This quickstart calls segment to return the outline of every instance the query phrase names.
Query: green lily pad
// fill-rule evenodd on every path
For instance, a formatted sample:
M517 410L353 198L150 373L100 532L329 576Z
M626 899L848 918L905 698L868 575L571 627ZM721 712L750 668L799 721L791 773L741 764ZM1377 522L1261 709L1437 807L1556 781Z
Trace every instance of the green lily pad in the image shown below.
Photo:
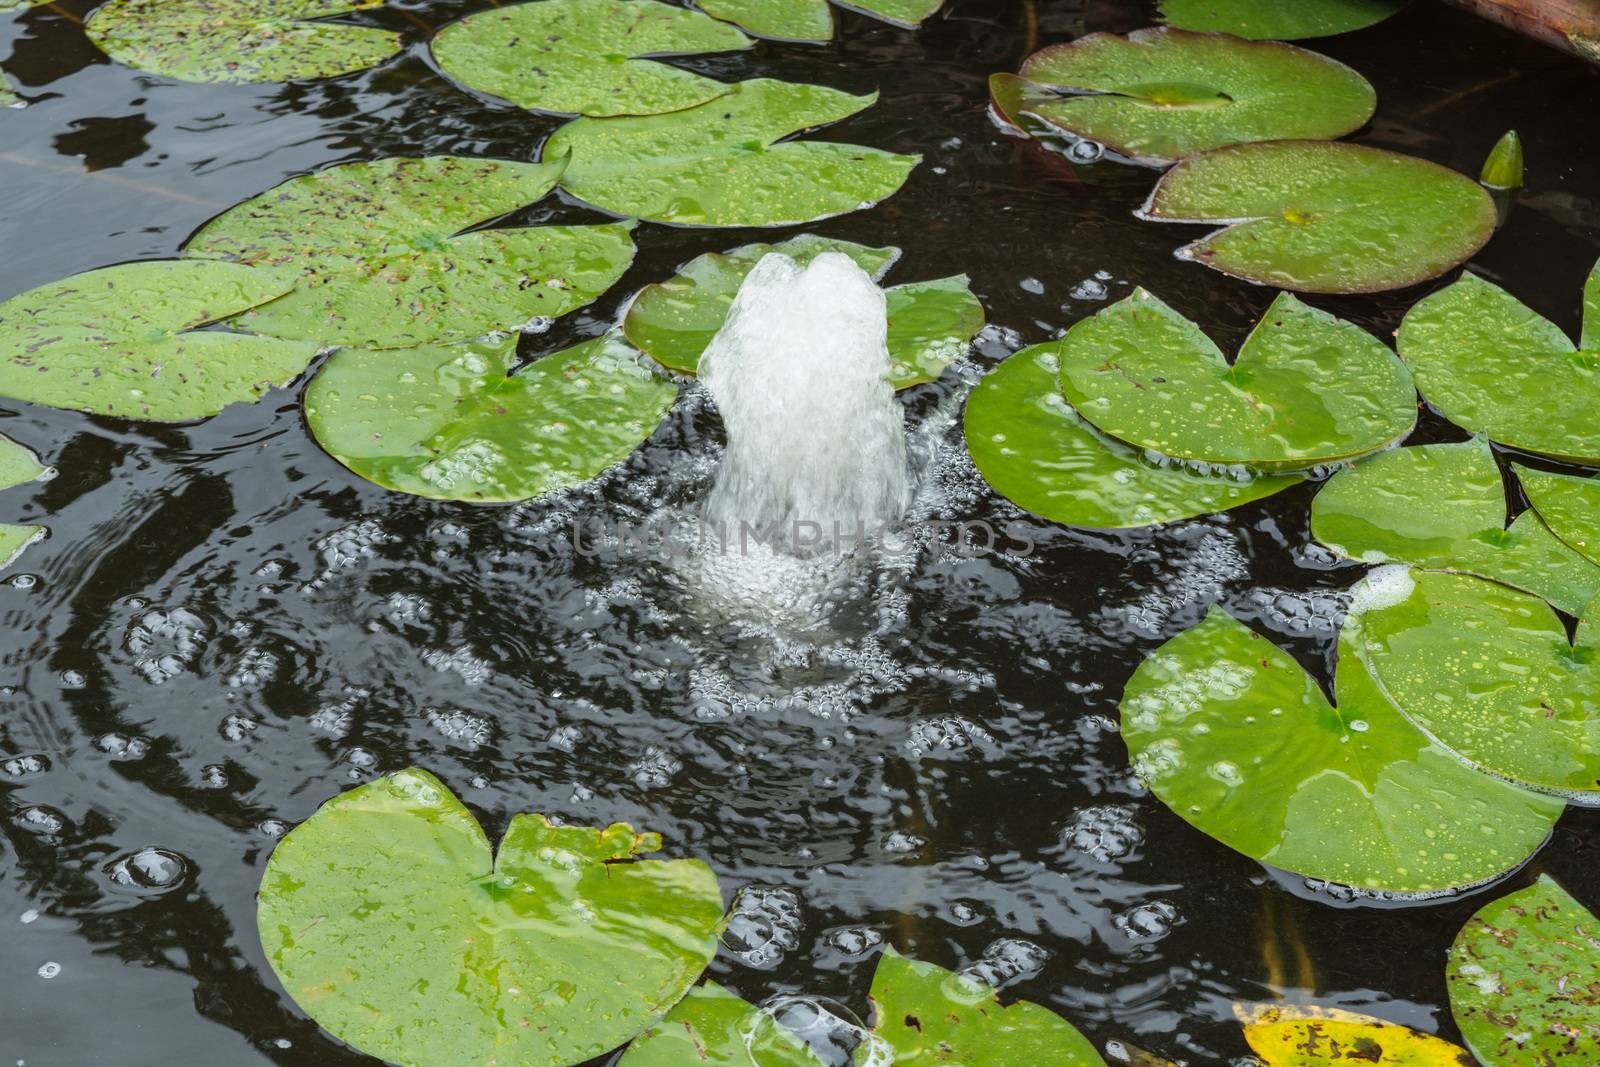
M622 325L628 340L662 364L683 374L697 374L699 358L726 320L732 302L746 276L766 254L785 254L804 267L825 251L846 255L878 281L901 256L898 248L878 248L806 234L778 244L751 244L723 254L705 254L686 264L673 279L644 288L633 301ZM888 313L888 345L892 361L891 381L898 390L937 379L951 361L961 355L985 324L984 309L970 290L965 275L889 288L885 293Z
M1201 473L1183 466L1158 467L1144 461L1138 450L1100 434L1067 403L1059 388L1060 345L1052 342L1019 351L988 374L968 397L963 430L975 466L994 490L1018 506L1041 517L1068 525L1104 529L1122 529L1153 525L1223 511L1262 499L1302 482L1299 475L1259 475L1240 469Z
M213 416L230 403L249 401L299 375L315 354L317 345L273 338L195 329L280 298L296 284L295 271L211 261L141 261L92 271L39 287L0 303L0 394L24 401L100 415L151 421L185 421Z
M1524 511L1507 529L1505 486L1489 445L1481 439L1462 443L1434 444L1398 449L1375 456L1335 475L1318 494L1312 505L1311 528L1314 537L1339 555L1368 563L1404 563L1424 568L1469 573L1536 594L1568 614L1579 614L1600 591L1600 569L1555 535L1535 510Z
M8 12L23 9L44 3L51 2L51 0L0 0L0 13Z
M827 0L697 0L696 6L717 18L734 23L759 36L778 40L819 43L833 39L834 22ZM837 0L842 6L906 28L915 28L941 9L945 0Z
M1322 141L1287 141L1230 146L1186 158L1162 178L1140 215L1149 220L1226 226L1179 251L1178 255L1233 276L1297 292L1366 293L1403 288L1435 278L1469 259L1490 239L1498 221L1492 198L1480 185L1455 172L1425 160L1369 147Z
M1226 35L1193 33L1164 27L1140 30L1126 36L1097 33L1043 49L1025 60L1019 76L1034 84L1073 94L1035 103L1030 112L1069 135L1098 143L1142 163L1169 163L1197 152L1245 142L1290 139L1336 139L1363 127L1376 109L1376 91L1359 73L1332 59L1284 43L1248 41Z
M383 352L344 348L333 355L312 380L304 399L307 422L318 443L347 468L376 485L420 496L475 502L507 502L525 500L586 481L625 459L655 431L677 394L677 386L652 374L629 345L608 335L516 368L517 340Z
M470 339L565 314L596 299L629 267L634 253L629 224L467 230L541 199L558 180L563 166L440 156L345 164L291 180L220 215L190 240L184 254L298 268L305 276L296 292L243 318L239 323L259 333L332 345L397 348Z
M1233 365L1198 327L1143 289L1073 326L1060 343L1062 393L1079 412L1106 434L1161 455L1198 462L1246 465L1263 470L1303 469L1375 451L1409 435L1417 419L1416 393L1405 365L1382 343L1358 327L1304 304L1288 293L1280 294L1251 334Z
M1340 34L1366 28L1389 18L1405 7L1409 0L1297 0L1287 3L1282 0L1161 0L1160 7L1165 21L1171 25L1194 31L1227 33L1246 38L1265 40L1291 40Z
M0 491L53 475L53 469L42 465L31 450L5 436L0 434ZM0 524L0 570L13 563L26 547L45 536L47 532L44 526L30 525Z
M16 94L10 80L4 73L0 71L0 108L12 108L17 106L22 102Z
M666 1017L636 1038L616 1067L754 1067L825 1067L823 1061L796 1035L763 1019L758 1008L715 983L709 981L691 991ZM752 1056L758 1049L759 1059Z
M1516 867L1542 845L1565 806L1560 800L1531 793L1469 768L1411 724L1384 696L1363 662L1362 616L1353 608L1341 630L1334 704L1293 658L1216 607L1203 623L1172 639L1145 660L1126 689L1121 706L1122 731L1138 776L1168 807L1196 828L1255 860L1311 878L1368 890L1420 893L1474 885Z
M1039 1005L1021 1001L1003 1008L993 987L928 963L908 959L889 947L879 959L870 992L877 1016L873 1034L891 1047L894 1067L929 1067L957 1062L965 1067L1016 1067L1023 1064L1048 1064L1052 1067L1107 1067L1092 1043L1066 1020Z
M1408 312L1398 332L1398 350L1411 366L1423 397L1451 422L1510 446L1563 459L1600 464L1600 290L1600 267L1598 263L1586 286L1583 346L1577 349L1561 329L1494 284L1467 272L1454 284L1425 298Z
M1600 920L1548 876L1541 876L1534 885L1491 902L1477 912L1457 935L1448 956L1447 973L1452 1014L1469 1047L1488 1067L1600 1063Z
M383 0L111 0L94 11L84 29L90 39L113 60L128 66L184 81L239 83L279 82L332 77L367 69L400 52L400 34L366 27L316 20L379 6Z
M1538 471L1519 465L1515 465L1518 476L1534 510L1556 536L1592 562L1600 565L1600 479Z
M739 30L704 14L651 0L538 0L476 13L441 30L430 45L441 70L458 83L529 109L596 116L643 115L682 110L725 95L731 86L679 68L639 57L738 51L754 43Z
M874 104L877 94L859 97L819 86L760 79L738 83L725 97L668 115L578 119L559 128L543 147L543 159L556 160L572 155L561 185L575 197L615 214L689 226L755 227L799 224L867 208L897 191L921 159L838 142L779 141L794 133L844 119Z
M1367 655L1375 675L1390 698L1414 721L1442 744L1480 768L1526 786L1587 804L1600 804L1600 607L1593 601L1578 628L1575 645L1569 644L1565 625L1543 599L1478 577L1415 571L1409 586L1367 617Z
M472 814L434 776L412 768L355 789L328 802L275 847L261 884L257 920L265 955L286 990L325 1030L364 1053L415 1067L459 1067L464 1063L564 1067L609 1052L657 1021L684 995L714 955L723 906L715 874L698 860L643 860L662 840L619 823L604 830L554 825L540 815L514 817L497 854Z

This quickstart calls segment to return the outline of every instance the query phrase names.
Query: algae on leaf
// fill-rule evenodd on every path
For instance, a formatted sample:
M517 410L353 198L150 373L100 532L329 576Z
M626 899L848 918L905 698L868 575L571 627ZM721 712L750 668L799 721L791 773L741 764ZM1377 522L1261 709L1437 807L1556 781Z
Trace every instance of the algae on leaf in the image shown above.
M1339 1010L1273 1006L1244 1021L1245 1038L1265 1067L1458 1067L1478 1067L1467 1050L1434 1036L1382 1020Z
M1195 31L1228 33L1247 38L1265 40L1292 40L1346 33L1374 25L1390 17L1406 6L1409 0L1160 0L1161 13L1168 24Z

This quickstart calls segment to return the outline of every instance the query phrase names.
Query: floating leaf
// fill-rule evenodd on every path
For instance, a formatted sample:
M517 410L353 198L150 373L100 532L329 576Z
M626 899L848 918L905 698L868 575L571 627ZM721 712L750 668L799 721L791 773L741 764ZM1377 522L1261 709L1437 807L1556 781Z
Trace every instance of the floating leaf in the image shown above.
M316 20L378 6L383 0L111 0L94 11L84 29L91 40L115 62L183 81L247 83L275 82L332 77L366 69L400 52L400 34L371 28Z
M1514 465L1520 480L1534 510L1557 537L1590 560L1600 565L1600 480L1589 478L1538 471L1519 465ZM1564 608L1570 614L1576 614L1576 610Z
M674 278L642 289L630 307L622 327L630 341L665 366L685 374L696 374L701 354L725 322L736 293L750 271L766 255L780 252L804 267L824 251L845 254L878 281L899 258L898 248L876 248L807 234L778 244L751 244L723 254L706 254L686 264ZM888 309L888 346L893 364L890 379L898 390L936 379L951 361L962 354L984 325L984 309L972 293L964 276L892 287L885 292Z
M1195 31L1230 33L1241 37L1265 40L1291 40L1340 34L1365 28L1387 19L1406 6L1409 0L1262 0L1160 0L1161 13L1169 24Z
M738 25L758 36L780 40L819 43L832 39L834 31L833 16L826 0L697 0L697 6L713 16ZM945 0L838 0L843 6L906 28L915 28L941 8Z
M9 79L4 73L0 71L0 108L12 108L21 104L21 100L16 94Z
M514 817L497 854L472 814L434 776L413 768L362 786L331 800L278 844L267 865L259 896L258 927L268 961L295 1001L332 1035L370 1055L416 1067L501 1063L529 1067L567 1067L612 1050L657 1021L683 996L714 955L723 906L715 874L698 860L643 860L661 847L660 837L617 824L603 830L553 825L540 815Z
M1365 146L1319 141L1294 141L1229 146L1185 159L1163 177L1140 215L1154 221L1221 224L1227 227L1181 249L1178 254L1233 276L1298 292L1364 293L1402 288L1435 278L1470 258L1492 236L1498 220L1493 202L1482 186L1432 162Z
M1144 461L1135 449L1101 435L1075 412L1060 393L1058 343L1030 347L1008 358L980 382L967 400L964 429L969 451L981 474L994 490L1028 512L1068 525L1108 529L1142 527L1226 510L1281 492L1303 480L1297 475L1256 475L1242 469L1202 472L1180 466L1158 467Z
M1423 397L1449 420L1471 431L1484 433L1501 444L1564 459L1600 464L1600 288L1600 267L1598 263L1587 281L1582 349L1577 349L1561 329L1494 284L1467 272L1454 284L1425 298L1408 312L1398 332L1398 350L1410 364Z
M679 68L639 57L735 51L751 47L751 40L735 28L705 15L651 0L538 0L476 13L443 29L432 41L432 51L443 72L466 87L497 96L523 108L591 116L647 115L686 109L726 94L731 86Z
M392 348L470 339L564 314L592 301L614 283L631 263L634 250L628 224L466 230L541 199L559 179L562 166L440 156L345 164L291 180L222 214L204 227L186 246L184 254L296 267L306 275L296 292L246 317L241 324L261 333L331 345Z
M776 226L803 223L867 208L897 191L921 159L854 145L812 141L778 141L791 134L843 119L873 105L877 94L859 97L824 87L761 79L737 83L726 97L669 115L608 118L580 118L559 128L544 146L543 158L555 161L572 154L561 184L573 195L605 211L661 222L700 226Z
M1293 658L1215 606L1201 624L1170 640L1144 661L1128 686L1121 704L1122 729L1137 775L1168 807L1198 829L1253 859L1311 878L1369 890L1415 894L1474 885L1520 865L1544 842L1565 804L1525 791L1468 767L1413 726L1378 689L1362 658L1361 614L1353 609L1341 629L1334 705Z
M1416 422L1416 393L1404 364L1382 343L1358 327L1281 293L1256 327L1233 365L1199 327L1143 289L1073 326L1060 343L1062 392L1079 413L1108 435L1161 455L1198 462L1246 465L1260 469L1304 469L1374 451L1408 435Z
M1479 910L1457 936L1448 955L1447 973L1452 1013L1470 1049L1489 1067L1600 1063L1600 921L1548 876L1541 876L1534 885L1496 900Z
M715 983L709 981L691 991L663 1020L641 1034L630 1046L617 1067L754 1067L825 1067L823 1061L797 1036L764 1018L761 1010ZM759 1045L759 1060L752 1055L752 1045Z
M1380 1020L1340 1012L1274 1010L1267 1021L1245 1023L1245 1038L1266 1067L1324 1067L1341 1063L1364 1067L1478 1067L1466 1050L1439 1038Z
M1368 459L1334 476L1312 502L1312 535L1339 555L1369 563L1399 562L1425 568L1469 573L1534 593L1569 614L1579 614L1600 590L1600 569L1556 536L1535 511L1524 511L1507 530L1505 489L1499 468L1487 443L1481 439L1462 443L1432 444L1394 450Z
M306 418L316 440L339 462L376 485L421 496L475 502L516 502L581 483L625 459L654 432L677 394L676 386L651 374L631 347L612 337L598 338L516 369L517 340L383 352L343 348L329 359L306 390Z
M51 0L0 0L0 13L8 12L22 9L53 1Z
M173 260L137 262L91 271L39 287L0 303L0 394L33 403L115 417L156 421L182 421L210 417L232 403L251 400L299 375L315 354L317 345L239 334L195 329L279 298L295 285L295 271L218 262Z
M1388 695L1406 715L1444 745L1478 767L1521 784L1587 804L1600 802L1600 601L1591 603L1572 646L1560 617L1539 597L1474 577L1417 571L1400 595L1367 615L1367 653L1374 673Z
M1280 42L1255 42L1224 35L1195 33L1164 28L1139 30L1125 37L1101 32L1045 48L1025 60L1020 76L1034 85L1063 90L1073 94L1032 103L1028 111L1071 136L1099 143L1139 162L1168 163L1200 151L1246 142L1288 139L1336 139L1361 128L1376 108L1376 92L1361 74L1332 59Z
M1502 190L1522 189L1525 179L1525 163L1524 152L1518 133L1511 129L1498 141L1487 158L1480 174L1480 182L1491 189Z
M5 436L0 434L0 491L53 475L53 469L42 465L31 450ZM10 566L27 546L42 538L48 532L44 526L0 524L0 569Z

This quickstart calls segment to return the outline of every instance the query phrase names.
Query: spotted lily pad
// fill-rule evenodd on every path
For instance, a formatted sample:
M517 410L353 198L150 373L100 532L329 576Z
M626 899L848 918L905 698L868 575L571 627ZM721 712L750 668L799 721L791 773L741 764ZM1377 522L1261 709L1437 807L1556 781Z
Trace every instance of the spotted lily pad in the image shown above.
M1498 219L1492 199L1478 183L1429 161L1369 147L1322 141L1285 141L1230 146L1188 157L1164 176L1140 214L1149 220L1226 226L1179 251L1178 255L1240 278L1299 292L1366 293L1402 288L1435 278L1472 257L1492 236Z
M1303 469L1375 451L1409 434L1416 421L1416 394L1408 371L1391 350L1362 329L1281 293L1231 364L1199 327L1143 289L1075 325L1060 343L1062 392L1080 413L1106 434L1161 455L1198 462L1247 465L1259 469Z
M630 307L622 328L630 341L665 366L685 374L696 374L700 357L725 322L736 293L750 271L766 255L780 252L804 267L823 252L836 252L849 257L878 281L901 256L898 248L872 248L847 241L803 235L781 243L748 245L724 254L706 254L686 264L674 278L642 289ZM951 361L962 354L985 323L984 309L970 290L965 275L889 288L885 293L888 312L888 345L892 361L891 382L899 389L935 380Z
M738 25L758 36L780 40L821 43L832 39L834 31L833 17L827 0L697 0L697 6L713 16ZM843 6L906 28L914 28L939 11L945 0L838 0Z
M1153 525L1231 509L1274 494L1302 482L1299 475L1259 475L1240 468L1202 472L1183 466L1158 466L1145 461L1136 449L1104 436L1082 419L1061 394L1059 343L1048 343L1019 351L986 375L967 400L964 429L969 451L979 471L994 490L1024 510L1066 525L1118 530Z
M1215 607L1203 623L1170 640L1143 662L1121 701L1122 729L1138 776L1168 807L1198 829L1257 861L1312 878L1368 890L1415 894L1473 885L1517 867L1543 844L1565 804L1531 793L1467 767L1410 723L1380 691L1364 663L1361 614L1353 609L1342 626L1333 705L1318 684L1291 656ZM1356 588L1358 609L1365 587Z
M1480 439L1462 443L1432 444L1394 450L1374 457L1335 475L1312 502L1312 535L1339 555L1369 563L1397 562L1432 569L1469 573L1534 593L1568 614L1579 614L1600 591L1600 569L1559 538L1533 509L1520 514L1507 530L1505 490L1501 473L1487 442Z
M1267 1021L1246 1023L1244 1030L1247 1042L1265 1067L1326 1067L1343 1064L1352 1067L1479 1067L1466 1050L1437 1037L1380 1020L1341 1012L1330 1013L1279 1011Z
M1357 130L1371 118L1376 106L1376 91L1359 73L1332 59L1286 44L1154 27L1123 36L1099 32L1043 49L1026 60L1019 75L1030 83L1072 94L1032 104L1030 112L1066 134L1101 144L1142 163L1168 163L1197 152L1245 142L1288 139L1335 139Z
M183 421L210 417L231 403L249 401L299 375L316 353L316 344L198 329L282 297L296 285L296 271L219 262L174 260L136 262L87 272L28 291L0 304L0 395L33 403L115 417L155 421Z
M345 164L291 180L222 214L204 227L183 249L186 255L293 267L305 274L294 294L248 315L239 323L259 333L332 345L387 349L464 340L562 315L594 300L615 282L631 263L634 251L629 224L467 230L540 199L555 185L563 166L441 156Z
M1600 1063L1600 921L1553 880L1542 875L1534 885L1499 899L1480 909L1459 933L1450 950L1447 969L1452 1014L1469 1047L1488 1067L1521 1067L1526 1064L1564 1067Z
M90 39L113 60L132 67L184 81L248 83L275 82L332 77L363 70L382 62L401 51L400 34L321 19L379 6L383 0L111 0L94 11L85 28Z
M529 109L596 116L641 115L683 110L726 94L731 86L676 67L638 57L734 51L751 47L752 41L737 29L706 15L652 0L537 0L478 12L442 30L430 45L442 71L459 83Z
M1372 26L1390 17L1406 6L1409 0L1272 0L1160 0L1161 14L1170 25L1196 31L1229 33L1240 37L1263 40L1292 40L1341 34Z
M1367 614L1367 655L1380 685L1406 715L1441 743L1476 766L1520 784L1587 804L1600 804L1600 601L1591 603L1571 645L1561 618L1540 598L1478 577L1417 571L1391 601Z
M1411 366L1424 398L1452 422L1509 446L1564 459L1600 464L1600 290L1600 267L1597 263L1585 290L1585 320L1581 346L1576 348L1563 331L1499 287L1468 272L1454 284L1420 301L1404 318L1398 334L1399 351Z
M32 450L0 434L0 491L54 475L53 469L42 465ZM46 535L46 527L35 525L0 524L0 570L13 563L26 547Z
M616 1067L754 1067L825 1067L824 1061L800 1038L767 1018L758 1008L715 983L709 981L691 991L666 1017L636 1038Z
M278 844L267 865L259 896L258 928L267 959L294 1001L335 1037L372 1056L417 1067L458 1067L463 1063L566 1067L610 1051L659 1020L687 991L714 955L723 906L715 874L698 860L645 860L662 846L660 838L617 823L604 830L554 825L540 815L514 817L496 854L478 822L436 777L413 768L361 786L328 802Z
M1515 469L1534 510L1557 537L1590 560L1600 565L1600 479L1542 472L1518 465Z
M876 94L858 97L825 87L760 79L738 83L725 97L668 115L579 119L560 127L544 146L543 159L556 160L572 155L561 185L573 195L603 210L653 221L694 226L776 226L803 223L867 208L897 191L921 159L854 145L814 141L780 141L789 135L849 117L875 103Z

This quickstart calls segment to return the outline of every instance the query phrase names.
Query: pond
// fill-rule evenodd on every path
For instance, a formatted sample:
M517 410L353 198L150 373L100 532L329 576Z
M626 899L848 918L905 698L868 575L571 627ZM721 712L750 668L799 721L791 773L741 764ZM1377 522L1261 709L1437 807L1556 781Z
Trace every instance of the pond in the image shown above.
M1004 993L1057 1011L1102 1050L1129 1042L1184 1064L1251 1063L1233 1005L1278 1000L1353 1011L1461 1042L1448 1002L1445 951L1477 909L1548 874L1591 909L1600 904L1600 815L1573 805L1528 865L1479 888L1423 900L1356 893L1256 862L1194 828L1139 782L1119 722L1124 689L1151 652L1221 608L1281 647L1330 690L1348 592L1368 568L1330 553L1310 532L1314 480L1221 514L1114 532L1062 525L1024 513L991 490L969 458L959 413L973 384L1004 359L1145 288L1234 353L1277 294L1173 256L1206 230L1138 219L1159 171L1109 160L1088 164L996 125L988 81L1050 43L1153 24L1154 4L1105 0L953 0L916 32L841 10L829 45L774 44L673 62L722 81L769 77L882 96L823 137L924 158L898 193L867 209L780 231L637 225L633 265L596 300L519 341L527 360L605 334L638 291L700 255L806 232L904 251L886 285L967 274L989 321L965 358L901 393L916 472L912 517L1016 530L1030 552L983 552L931 545L848 575L825 599L784 571L709 577L586 534L704 499L726 444L722 418L690 383L633 456L584 486L516 505L478 505L393 493L361 478L318 447L301 408L307 376L199 422L131 422L0 398L0 432L33 449L58 475L6 492L5 520L50 528L0 579L0 1060L22 1064L378 1064L325 1031L283 991L256 934L256 893L276 843L339 793L415 765L436 774L498 840L519 812L591 827L621 822L663 835L665 854L709 863L735 913L707 976L756 1004L780 994L827 998L863 1017L882 946L957 971L977 965ZM110 62L83 34L93 0L59 0L0 17L0 60L27 106L0 113L1 299L101 266L173 256L209 219L288 178L345 162L443 154L530 162L563 121L462 90L429 56L429 35L495 0L394 0L352 20L403 34L403 54L346 77L257 85L188 83ZM1377 116L1349 139L1475 174L1501 133L1516 127L1528 156L1528 188L1470 267L1577 337L1580 287L1600 248L1600 70L1438 3L1420 1L1378 27L1303 43L1362 72L1378 91ZM1389 342L1407 311L1454 276L1419 287L1306 300ZM595 225L613 218L557 191L497 225ZM1468 434L1426 406L1408 444L1466 441Z

